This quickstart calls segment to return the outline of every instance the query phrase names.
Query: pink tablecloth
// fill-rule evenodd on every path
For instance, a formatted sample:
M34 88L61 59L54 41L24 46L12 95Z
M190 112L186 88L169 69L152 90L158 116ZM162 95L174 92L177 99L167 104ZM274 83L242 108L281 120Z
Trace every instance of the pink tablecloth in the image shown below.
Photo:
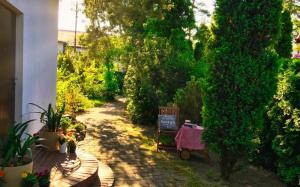
M198 150L203 150L205 147L204 143L202 143L201 136L202 138L202 133L204 129L203 127L195 125L192 128L184 125L182 125L175 138L176 142L177 150L181 150L185 148L187 149Z

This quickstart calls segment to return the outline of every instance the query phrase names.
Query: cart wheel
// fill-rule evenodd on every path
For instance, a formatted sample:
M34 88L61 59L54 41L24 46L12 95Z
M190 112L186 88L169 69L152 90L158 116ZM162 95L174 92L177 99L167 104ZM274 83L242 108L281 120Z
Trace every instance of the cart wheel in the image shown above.
M191 155L191 152L188 150L184 150L180 151L180 158L183 160L189 160Z

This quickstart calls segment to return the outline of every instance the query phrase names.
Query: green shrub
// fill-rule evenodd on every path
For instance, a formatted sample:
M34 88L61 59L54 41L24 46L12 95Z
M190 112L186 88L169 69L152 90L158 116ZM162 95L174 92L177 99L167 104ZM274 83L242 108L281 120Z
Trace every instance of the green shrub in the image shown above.
M73 129L77 130L75 131L78 132L78 133L83 131L86 130L86 126L82 123L81 122L77 122L73 124L71 124L68 128L69 130Z
M115 74L111 67L106 67L104 72L103 73L103 78L102 91L102 95L103 99L108 100L113 100L118 91L118 83L116 79Z
M134 68L130 66L127 71L127 73L125 79L125 84L127 99L127 103L126 108L130 118L131 119L133 123L144 124L153 124L156 122L158 111L158 105L157 101L158 99L154 90L152 86L147 82L140 77L138 72Z
M198 61L204 57L205 55L205 51L208 39L209 39L210 33L209 29L208 28L205 24L201 24L195 36L195 38L197 41L196 45L195 43L194 56L196 61Z
M183 124L185 119L188 119L195 123L199 124L201 121L201 114L202 105L201 88L200 81L193 77L191 81L187 82L187 83L186 87L182 89L178 89L176 93L174 98L174 102L180 110L180 124Z
M280 18L282 7L282 0L237 1L225 0L217 0L214 19L215 24L212 28L212 36L209 43L208 48L207 60L208 68L204 89L203 101L204 105L202 115L203 119L203 123L206 129L203 136L207 145L220 156L220 160L221 174L224 179L229 179L230 174L234 171L234 166L238 160L246 156L254 150L255 146L254 142L257 137L257 131L262 126L264 107L272 97L276 89L276 80L278 63L278 58L273 48L278 38ZM262 7L269 7L267 8L262 11Z
M73 82L69 81L63 82L65 81L58 81L57 84L57 106L59 107L65 104L65 112L69 114L73 115L77 112L83 111L85 109L93 106L92 102L88 100L88 98L83 95L79 86Z
M72 125L72 119L68 117L63 117L61 120L61 128L62 128L64 132L66 132L68 128Z
M280 57L286 58L290 58L292 54L292 40L293 24L291 19L291 15L289 11L287 10L286 10L282 13L281 18L281 28L280 37L276 46L276 50Z
M272 143L276 135L277 131L276 127L274 127L271 123L269 118L267 112L265 112L263 126L259 133L259 138L257 150L252 153L250 157L250 160L255 164L259 166L261 166L268 170L270 170L276 172L276 170L277 156L272 147ZM266 109L267 110L269 109L269 105Z
M101 99L102 97L102 88L103 80L102 73L103 69L97 66L97 65L96 61L91 61L89 65L89 66L81 68L83 69L82 76L81 75L82 81L81 85L82 87L82 91L88 98L93 99Z
M121 72L117 71L115 71L114 74L115 74L115 78L117 83L118 88L118 92L116 93L121 94L123 93L124 80L125 74Z
M300 61L298 60L291 61L284 65L283 72L279 76L279 81L276 94L273 99L273 101L269 107L268 116L268 122L270 123L271 129L276 129L275 134L276 135L272 134L273 139L271 143L273 149L276 155L277 160L276 161L277 170L279 174L287 184L294 185L298 185L300 178L300 148L299 144L300 140L300 124L299 126L300 118ZM264 136L263 139L267 139Z

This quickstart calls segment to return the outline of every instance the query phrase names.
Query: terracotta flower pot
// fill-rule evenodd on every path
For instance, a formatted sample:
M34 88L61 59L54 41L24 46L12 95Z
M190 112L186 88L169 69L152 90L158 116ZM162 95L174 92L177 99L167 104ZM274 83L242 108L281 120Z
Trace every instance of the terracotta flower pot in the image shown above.
M14 167L4 167L3 169L5 174L5 178L4 178L6 183L5 183L3 187L21 187L22 178L21 175L24 172L32 172L33 167L33 163L31 160L31 162L25 165Z
M42 141L41 139L41 144L47 148L49 152L50 151L55 151L59 150L58 141L58 139L59 137L57 132L53 132L41 131L40 134L40 138L44 139Z

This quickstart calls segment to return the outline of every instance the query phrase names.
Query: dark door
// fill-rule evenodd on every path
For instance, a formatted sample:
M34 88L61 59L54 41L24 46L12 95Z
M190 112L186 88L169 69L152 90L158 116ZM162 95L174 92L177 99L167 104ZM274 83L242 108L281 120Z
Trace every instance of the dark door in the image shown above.
M0 137L4 137L7 133L8 127L13 124L14 118L14 88L15 66L15 42L16 30L15 32L16 26L16 15L10 11L6 8L0 3Z

